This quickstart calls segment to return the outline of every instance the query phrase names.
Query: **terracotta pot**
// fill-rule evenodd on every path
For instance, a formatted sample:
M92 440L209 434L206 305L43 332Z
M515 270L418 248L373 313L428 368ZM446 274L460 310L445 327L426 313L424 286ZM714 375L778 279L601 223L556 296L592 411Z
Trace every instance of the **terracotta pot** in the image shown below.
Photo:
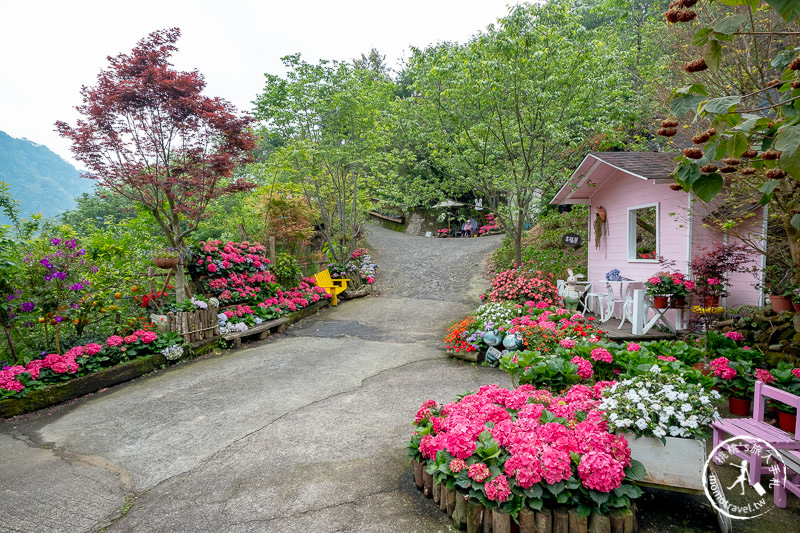
M795 312L800 312L800 303L795 303L793 302L792 304L794 313Z
M179 257L154 257L153 262L156 267L164 269L170 269L176 266L179 261Z
M752 401L751 399L746 399L730 397L728 400L730 413L733 415L743 416L747 416L750 414L750 410Z
M784 312L793 311L792 302L790 298L784 296L774 295L769 295L773 311L777 313Z
M779 411L778 414L779 427L783 430L794 435L796 426L796 414L793 414L782 411Z
M654 296L653 299L653 304L655 308L663 309L668 307L668 296Z
M670 308L682 308L686 306L687 301L685 296L670 296Z
M716 295L711 295L713 296L705 296L704 299L704 306L707 307L715 307L719 306L720 296Z

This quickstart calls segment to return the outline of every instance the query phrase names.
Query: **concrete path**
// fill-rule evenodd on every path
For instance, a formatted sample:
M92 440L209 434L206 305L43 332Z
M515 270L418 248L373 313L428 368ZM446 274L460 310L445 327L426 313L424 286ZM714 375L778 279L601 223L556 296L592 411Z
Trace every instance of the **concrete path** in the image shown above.
M428 397L443 401L487 383L510 384L504 372L445 360L441 340L448 325L471 312L488 284L480 275L485 258L499 243L500 237L473 239L425 239L374 228L368 239L380 266L378 295L348 302L302 321L282 335L238 351L183 364L68 404L0 423L0 531L53 532L118 531L430 532L449 531L448 520L414 489L404 448L416 409Z

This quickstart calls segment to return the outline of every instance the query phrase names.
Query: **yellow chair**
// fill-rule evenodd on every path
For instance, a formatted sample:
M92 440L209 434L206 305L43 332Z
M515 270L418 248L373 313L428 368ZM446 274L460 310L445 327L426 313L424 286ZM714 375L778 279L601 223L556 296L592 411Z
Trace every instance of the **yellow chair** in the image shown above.
M314 275L317 285L325 289L326 292L332 296L331 304L334 306L338 305L338 300L337 295L347 289L347 283L350 279L332 279L328 270L326 269Z

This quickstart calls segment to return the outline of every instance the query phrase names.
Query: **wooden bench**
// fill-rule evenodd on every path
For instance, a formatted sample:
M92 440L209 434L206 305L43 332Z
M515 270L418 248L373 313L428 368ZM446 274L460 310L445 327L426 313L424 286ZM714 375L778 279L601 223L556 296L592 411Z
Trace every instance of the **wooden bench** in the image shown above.
M345 278L337 279L332 279L328 270L326 269L314 275L317 285L325 289L326 292L332 296L331 301L331 305L335 306L338 305L338 300L337 295L347 289L347 282L351 280Z
M258 335L259 340L266 338L270 334L272 329L276 329L279 333L283 331L289 321L289 318L283 317L269 321L268 321L252 327L244 331L229 333L223 336L223 339L234 342L234 348L241 348L242 338Z
M787 466L786 478L775 484L774 500L777 507L786 507L786 488L800 497L800 486L798 486L798 475L800 471L800 421L796 424L793 435L764 422L764 413L767 397L796 408L800 408L800 397L757 381L755 387L753 414L751 418L723 418L712 423L714 450L722 442L725 434L741 438L755 437L768 443L777 450L780 457L775 457ZM749 480L751 486L759 482L762 474L773 474L768 466L762 466L763 453L768 451L753 447L748 451L741 447L724 445L723 448L738 457L747 461L749 465ZM720 460L714 457L715 463L720 464Z

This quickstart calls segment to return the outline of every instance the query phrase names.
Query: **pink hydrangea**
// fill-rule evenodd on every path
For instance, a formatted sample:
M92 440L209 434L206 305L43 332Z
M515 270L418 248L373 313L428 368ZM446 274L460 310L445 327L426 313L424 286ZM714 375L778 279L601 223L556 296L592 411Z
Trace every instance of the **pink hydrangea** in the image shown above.
M471 464L468 469L468 477L473 480L477 482L482 482L491 475L489 468L482 462Z
M459 458L455 458L450 461L449 467L452 473L458 473L467 468L467 464L463 459Z
M124 341L125 340L121 337L116 335L111 335L113 336L108 337L106 341L106 345L112 347L121 345Z
M608 363L613 363L613 358L611 354L607 349L603 348L596 348L592 350L590 355L592 359L596 361L600 361Z
M95 343L91 343L84 346L84 354L89 356L98 354L102 349L102 345Z
M673 356L667 356L659 355L656 359L663 360L668 362L672 362L678 360Z
M567 349L572 349L575 345L575 341L571 339L566 339L566 338L559 341L559 345L564 348Z
M762 369L757 369L753 372L757 380L761 381L766 384L770 384L774 383L775 379L768 370Z
M506 476L501 474L485 484L485 490L487 498L491 501L504 502L508 500L511 495L511 490Z
M569 361L578 366L577 375L583 379L589 379L593 374L593 369L591 363L587 360L579 356L575 356Z
M583 455L578 466L578 472L584 487L607 493L620 486L625 476L623 465L607 453L600 451L590 451Z
M626 346L627 351L632 352L636 352L640 351L641 347L639 344L632 342Z
M741 341L745 338L744 337L741 333L735 331L732 331L725 333L725 336L730 339L736 341Z
M799 379L800 379L800 368L796 368L791 371L793 375Z

